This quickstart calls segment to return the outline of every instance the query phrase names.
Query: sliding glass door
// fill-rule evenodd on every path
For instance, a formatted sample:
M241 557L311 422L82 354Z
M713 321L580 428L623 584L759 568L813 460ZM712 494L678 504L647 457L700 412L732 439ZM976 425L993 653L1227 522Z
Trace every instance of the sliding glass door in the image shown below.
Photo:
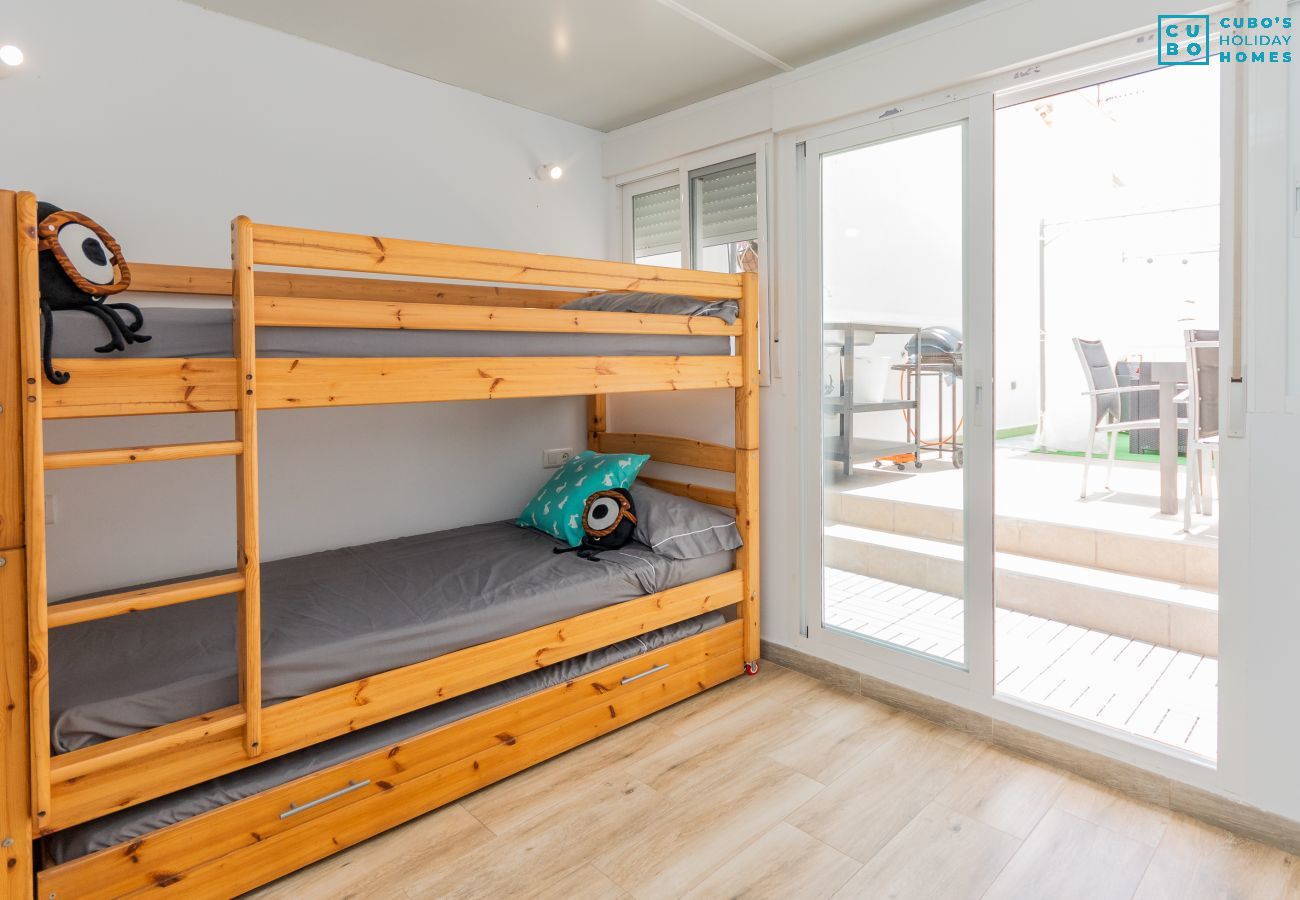
M991 100L984 96L820 137L803 145L805 294L821 311L805 317L805 370L819 370L805 397L805 478L821 501L821 514L809 530L815 535L808 582L821 602L805 610L809 637L927 670L991 675L992 584L991 397Z
M1047 89L1002 105L997 114L997 442L996 692L1000 698L1117 731L1196 757L1214 759L1218 736L1220 363L1221 65L1159 67L1107 80ZM1180 152L1168 153L1167 135L1180 133Z

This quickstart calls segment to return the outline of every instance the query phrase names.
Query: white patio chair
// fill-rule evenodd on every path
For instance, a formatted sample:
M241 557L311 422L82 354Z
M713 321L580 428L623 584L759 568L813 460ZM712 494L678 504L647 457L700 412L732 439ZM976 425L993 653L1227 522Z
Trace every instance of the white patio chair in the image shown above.
M1186 496L1184 504L1184 531L1190 531L1193 502L1199 514L1212 515L1213 499L1217 483L1217 457L1219 446L1218 410L1218 382L1219 332L1215 330L1186 330L1184 334L1189 376L1188 388L1178 399L1186 401L1189 413L1186 470ZM1208 455L1210 464L1208 486L1202 482L1201 461L1203 455Z
M1086 498L1088 491L1088 474L1097 433L1108 435L1107 464L1105 486L1109 490L1119 432L1159 427L1159 419L1121 420L1121 394L1160 390L1158 384L1119 386L1102 342L1074 337L1073 342L1084 370L1089 390L1083 393L1091 399L1090 431L1085 453L1080 498ZM1178 419L1177 424L1178 430L1187 430L1187 419Z

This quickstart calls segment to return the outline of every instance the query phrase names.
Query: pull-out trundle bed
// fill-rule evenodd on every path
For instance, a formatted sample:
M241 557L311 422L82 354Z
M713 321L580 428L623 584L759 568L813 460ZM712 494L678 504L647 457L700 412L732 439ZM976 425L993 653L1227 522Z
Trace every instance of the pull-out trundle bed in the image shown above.
M755 278L264 226L239 218L232 226L232 271L134 264L131 290L233 297L233 311L176 307L153 315L162 336L127 358L74 358L75 339L54 342L56 368L74 373L68 384L49 384L42 377L35 196L0 191L0 347L4 347L0 434L4 447L0 518L3 771L0 831L7 896L106 897L148 893L225 897L247 890L758 666L757 297ZM261 564L257 506L257 411L275 408L574 395L588 396L590 449L644 453L659 461L735 473L735 490L646 477L653 487L734 511L742 548L673 560L635 542L601 564L551 552L554 540L508 523L493 523ZM232 571L51 604L46 596L45 471L214 456L235 460L238 545ZM606 397L611 393L729 388L736 392L736 446L606 430ZM41 432L46 419L192 412L233 411L231 441L46 453ZM560 309L585 293L646 291L738 304L739 318ZM284 270L342 270L343 277ZM55 335L79 327L67 318Z

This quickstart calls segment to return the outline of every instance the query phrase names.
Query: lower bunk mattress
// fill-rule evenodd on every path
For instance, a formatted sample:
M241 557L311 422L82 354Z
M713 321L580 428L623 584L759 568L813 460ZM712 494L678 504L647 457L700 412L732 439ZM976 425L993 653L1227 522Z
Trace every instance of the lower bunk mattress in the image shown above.
M634 542L589 561L570 553L554 554L557 542L543 533L499 521L263 563L261 570L263 703L270 705L732 570L735 554L725 551L687 560L671 559ZM52 753L62 753L237 704L236 607L234 594L54 629L49 636Z
M628 356L730 355L730 336L511 332L261 326L256 330L258 356L288 358L344 357ZM138 358L222 358L232 356L232 315L229 308L178 307L146 307L144 332L152 337L148 342L129 344L119 356ZM100 320L82 311L55 312L51 351L54 358L90 358L98 356L94 349L110 339Z
M338 764L564 682L721 625L726 617L720 612L711 612L514 678L390 720L185 789L59 832L41 840L48 862L58 864L147 835L153 831Z

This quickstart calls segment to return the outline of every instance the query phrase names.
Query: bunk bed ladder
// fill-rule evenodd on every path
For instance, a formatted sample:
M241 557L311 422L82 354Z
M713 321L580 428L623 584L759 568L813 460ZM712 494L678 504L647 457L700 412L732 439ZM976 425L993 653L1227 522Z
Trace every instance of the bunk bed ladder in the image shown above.
M251 229L246 222L233 224L238 239L235 246L234 344L239 383L234 440L44 453L43 439L41 335L35 196L24 192L17 201L20 352L23 394L24 531L27 548L26 582L29 673L29 725L32 747L31 792L37 826L48 817L51 788L51 736L48 652L48 632L54 628L232 593L238 594L238 661L245 750L250 757L260 755L261 694L260 631L254 323L252 313ZM48 606L44 471L225 456L236 458L237 564L235 571Z

